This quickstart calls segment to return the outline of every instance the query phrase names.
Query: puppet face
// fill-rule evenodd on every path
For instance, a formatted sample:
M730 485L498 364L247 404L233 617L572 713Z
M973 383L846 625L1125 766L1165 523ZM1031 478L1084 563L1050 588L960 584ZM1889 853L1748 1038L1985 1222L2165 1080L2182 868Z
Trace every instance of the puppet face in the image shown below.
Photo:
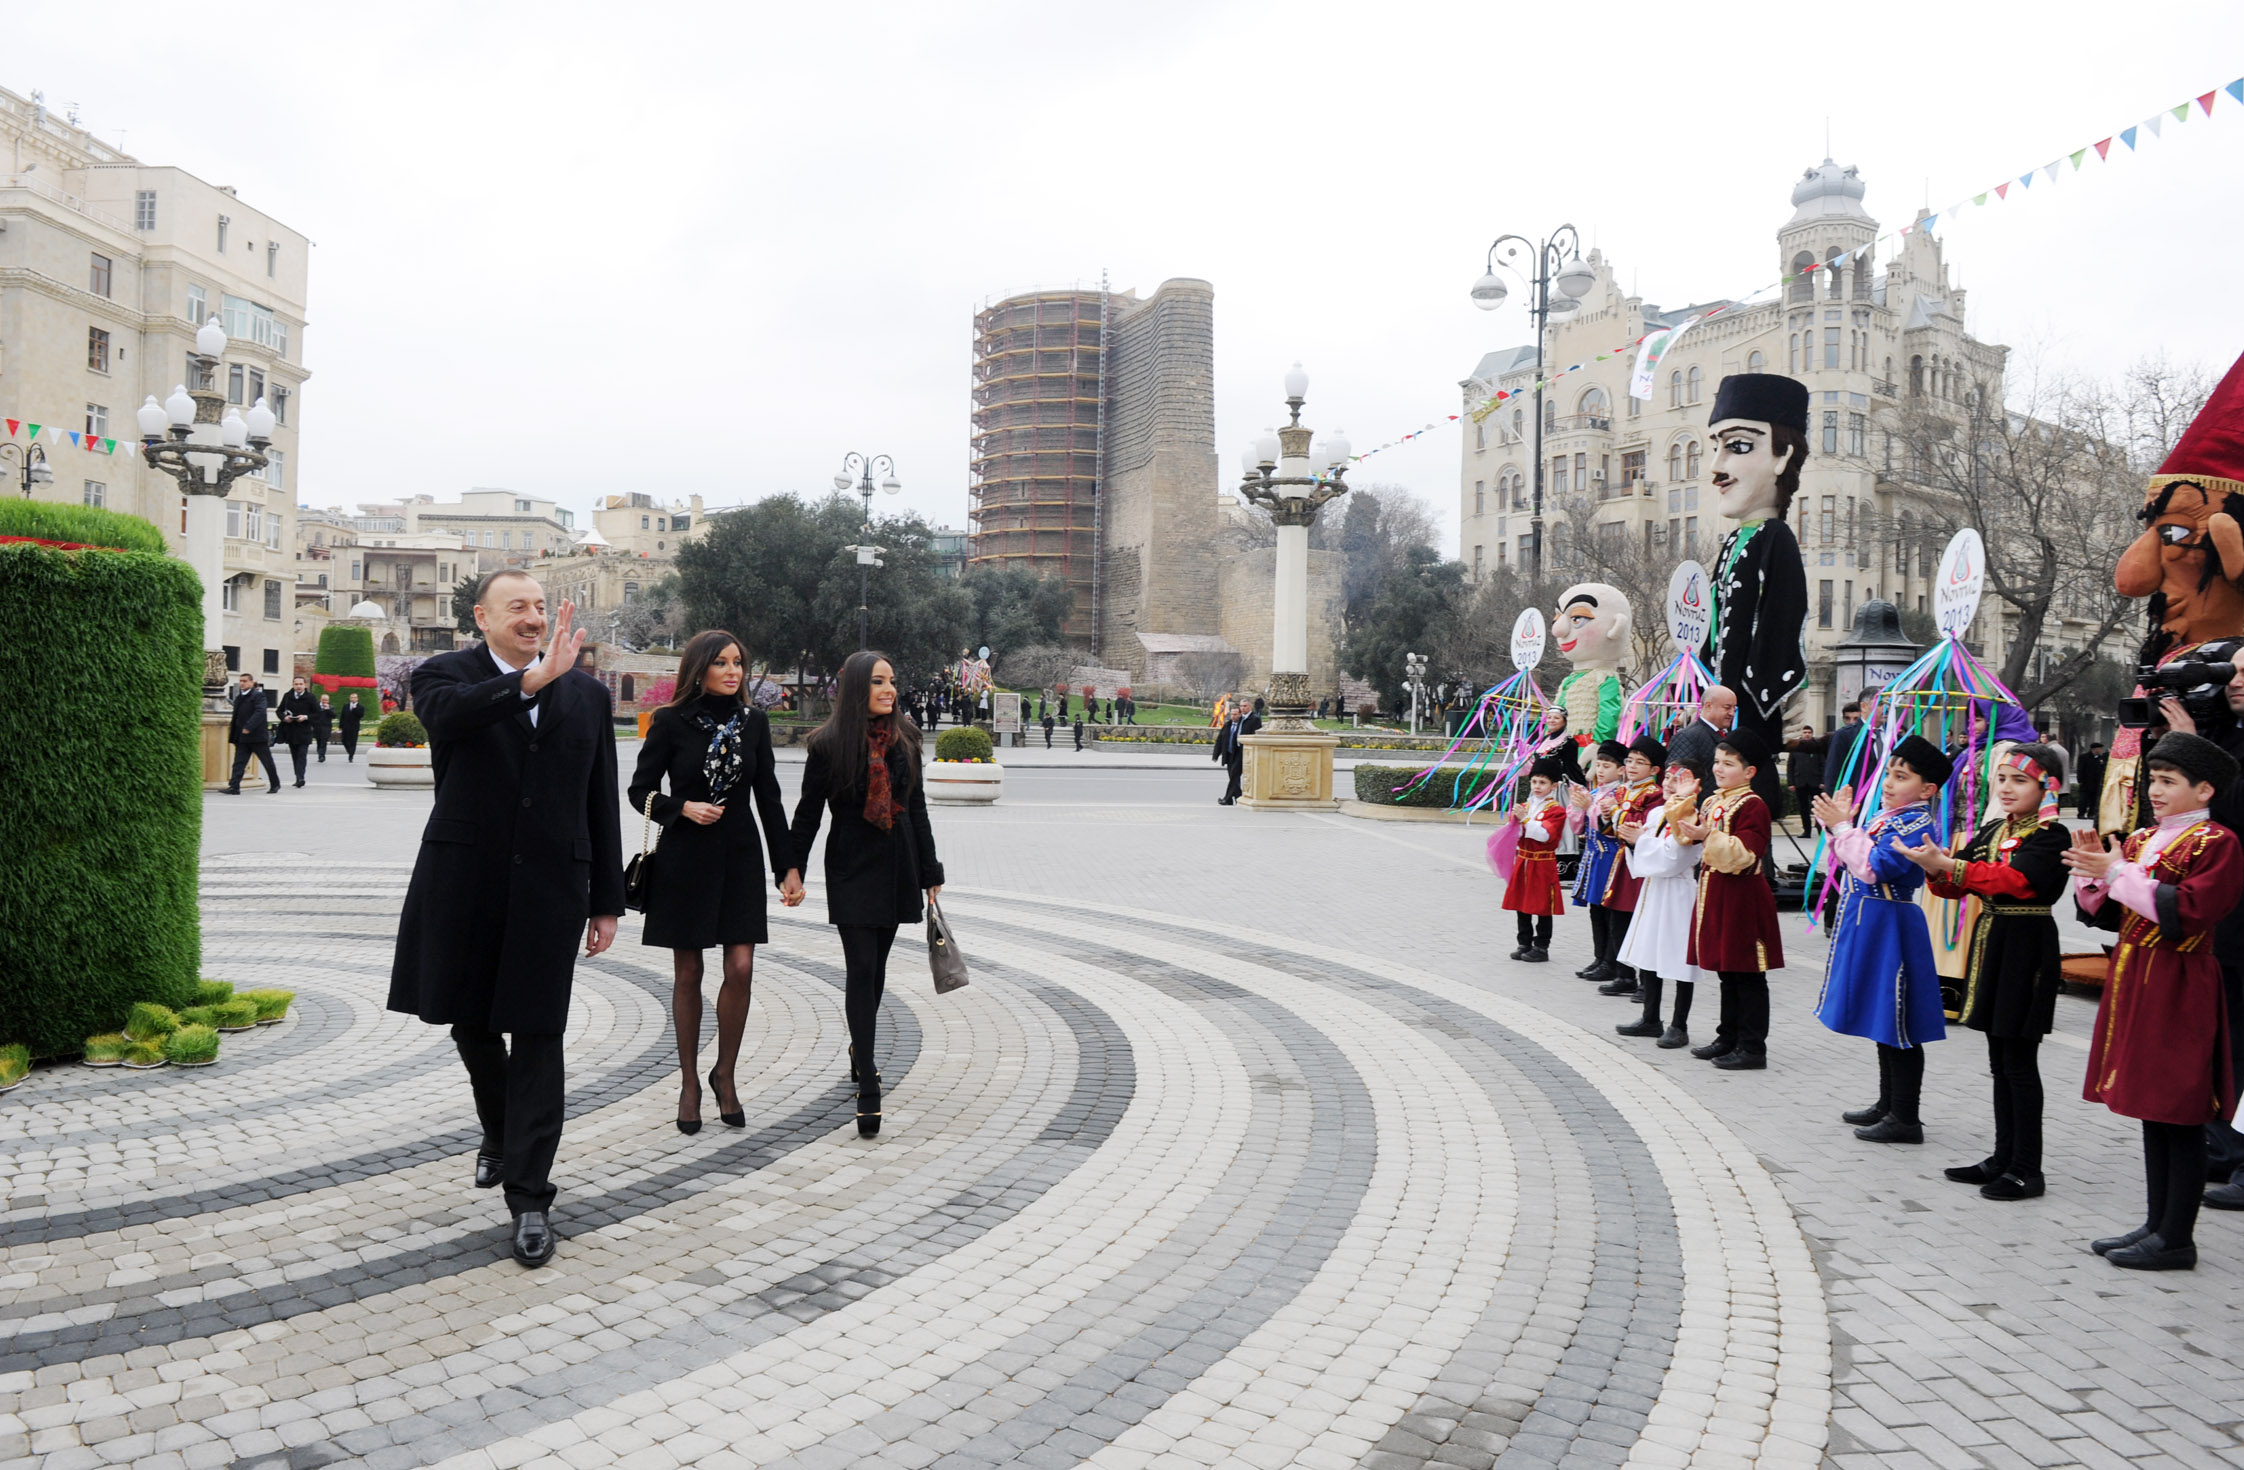
M2223 499L2191 481L2176 481L2148 491L2141 514L2146 530L2123 552L2115 571L2115 588L2130 598L2160 595L2158 627L2178 646L2232 635L2244 627L2244 592L2237 583L2244 575L2244 529L2223 508Z
M2043 791L2042 782L2024 772L2003 766L1995 773L1995 793L1998 803L2008 815L2022 815L2038 811Z
M1643 752L1632 751L1623 766L1624 773L1631 783L1638 784L1652 779L1657 773L1657 769Z
M1775 513L1779 496L1777 482L1793 451L1773 448L1770 423L1730 418L1710 427L1710 437L1715 451L1711 475L1721 516L1733 520Z
M1616 588L1605 584L1585 583L1572 586L1560 598L1549 629L1560 653L1578 668L1608 668L1618 666L1624 658L1632 614L1625 596Z
M2147 798L2154 813L2161 819L2208 807L2216 792L2210 783L2196 782L2171 765L2152 765L2147 788Z
M1938 787L1912 770L1899 757L1889 761L1882 785L1884 806L1889 810L1929 800Z

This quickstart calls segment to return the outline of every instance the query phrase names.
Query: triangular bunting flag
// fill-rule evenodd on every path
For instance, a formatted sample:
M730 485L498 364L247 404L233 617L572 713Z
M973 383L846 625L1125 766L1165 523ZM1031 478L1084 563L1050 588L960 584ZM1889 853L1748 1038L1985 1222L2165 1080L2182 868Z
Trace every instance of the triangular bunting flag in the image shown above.
M1974 196L1972 202L1976 206L1984 206L1987 196L1984 192Z
M2164 113L2154 113L2143 120L2141 126L2146 129L2155 137L2160 136L2164 118Z
M2007 196L2007 191L2010 186L2008 182L1996 186L1993 192L1997 195L1998 201L2006 200Z
M2188 114L2188 101L2177 105L2169 110L2177 121L2186 122Z
M2199 96L2196 100L2204 112L2209 115L2219 89L2215 89Z
M2120 139L2130 151L2134 151L2136 147L2136 140L2138 129L2130 126L2119 134Z
M1921 223L1921 227L1925 232L1930 233L1936 221L1939 217L1936 213L1926 216Z
M36 441L41 430L41 425L34 423L27 424L28 434L28 439L32 441Z
M2052 162L2044 166L2043 171L2046 177L2053 181L2057 175L2061 160Z
M2088 150L2084 148L2071 153L2070 160L2074 170L2078 171Z
M2100 161L2106 161L2108 157L2108 152L2112 139L2108 137L2093 145L2096 151Z
M112 438L105 438L103 441L103 448L105 453L113 455L115 451L117 441Z
M77 431L67 431L67 437L73 447L81 447L81 434Z
M2222 89L2240 103L2244 103L2244 78L2239 78Z
M12 438L17 434L21 421L16 419L7 419L5 422L10 437Z
M2020 176L2018 181L2025 189L2030 189L2034 174L2030 172L2028 174Z

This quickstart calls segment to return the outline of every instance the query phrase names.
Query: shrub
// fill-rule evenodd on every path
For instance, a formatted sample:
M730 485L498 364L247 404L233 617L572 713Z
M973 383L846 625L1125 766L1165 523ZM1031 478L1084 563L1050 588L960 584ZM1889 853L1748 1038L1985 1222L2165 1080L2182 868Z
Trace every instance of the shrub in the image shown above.
M635 702L639 709L650 711L668 704L674 695L676 687L675 679L671 677L660 677L635 684Z
M165 1061L162 1042L158 1041L128 1041L120 1059L122 1065L140 1068L162 1066Z
M124 1030L126 1036L133 1041L150 1041L166 1036L178 1028L180 1020L173 1010L165 1006L149 1002L140 1002L132 1005Z
M219 1052L220 1039L217 1031L209 1026L191 1025L180 1028L162 1042L162 1053L165 1059L176 1064L193 1064L215 1060Z
M989 734L978 727L960 726L942 731L937 738L936 759L940 761L990 761L993 757L993 744Z
M1445 767L1420 788L1403 794L1394 788L1408 786L1424 766L1409 767L1358 764L1353 771L1355 798L1367 804L1451 811L1481 791L1494 772L1483 767L1461 782L1456 777L1466 770L1465 766Z
M258 1022L277 1021L285 1015L293 999L293 992L285 989L264 988L239 993L236 999L250 1002L256 1005Z
M410 712L401 711L384 716L379 725L375 744L381 747L418 747L429 744L424 725Z
M29 1073L31 1061L28 1048L21 1043L0 1045L0 1088L12 1087L23 1080Z
M215 1027L218 1023L219 1007L216 1003L185 1008L177 1012L181 1025L202 1025Z
M259 1018L259 1008L255 1001L238 997L208 1008L216 1017L211 1023L221 1030L245 1029L256 1025Z
M126 1049L134 1043L117 1032L88 1037L84 1044L84 1058L89 1064L110 1065L120 1061Z
M192 1003L197 1006L207 1006L216 1004L232 998L234 994L233 982L205 978L196 982L191 995Z
M23 542L0 544L0 792L6 792L7 821L0 826L0 1033L25 1043L34 1056L77 1056L86 1036L117 1029L135 999L185 1005L201 967L197 868L202 815L201 696L204 666L200 583L187 563L160 553L162 534L146 522L86 508L13 500L0 503L0 535L67 533L46 539L99 539L143 549L64 551ZM130 752L130 780L117 779L119 752ZM34 519L71 511L69 522Z
M371 681L376 677L375 646L371 629L353 626L328 626L321 631L314 666L318 673Z
M85 506L11 498L0 505L0 536L23 536L41 540L112 548L163 556L169 553L163 533L152 523L137 517Z

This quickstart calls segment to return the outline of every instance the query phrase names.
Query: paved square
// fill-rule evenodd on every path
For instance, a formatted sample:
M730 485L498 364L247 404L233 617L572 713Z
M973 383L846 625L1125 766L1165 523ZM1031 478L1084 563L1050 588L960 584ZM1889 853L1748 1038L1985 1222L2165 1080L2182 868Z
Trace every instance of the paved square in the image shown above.
M514 1467L1144 1465L2244 1466L2244 1221L2208 1212L2197 1272L2145 1277L2108 1268L2082 1242L2136 1222L2142 1194L2134 1125L2077 1100L2092 1002L2067 998L2045 1057L2050 1194L2002 1206L1939 1177L1989 1143L1983 1047L1965 1033L1931 1051L1924 1148L1860 1145L1836 1117L1875 1090L1869 1046L1828 1036L1810 1017L1824 946L1790 915L1769 1072L1731 1075L1611 1032L1632 1010L1572 978L1588 946L1581 918L1561 919L1550 966L1517 966L1477 830L1218 809L1213 767L1097 757L1013 769L1002 805L935 813L972 987L938 1001L906 935L886 1006L887 1130L859 1141L844 1071L840 952L816 907L774 913L738 1075L749 1127L677 1135L667 953L642 946L634 916L611 953L578 968L555 1263L530 1274L506 1257L504 1204L471 1188L472 1109L446 1033L382 1010L392 938L427 796L374 791L334 759L304 792L206 799L205 972L298 991L287 1023L229 1039L217 1068L140 1074L44 1067L0 1109L0 1462L42 1467Z

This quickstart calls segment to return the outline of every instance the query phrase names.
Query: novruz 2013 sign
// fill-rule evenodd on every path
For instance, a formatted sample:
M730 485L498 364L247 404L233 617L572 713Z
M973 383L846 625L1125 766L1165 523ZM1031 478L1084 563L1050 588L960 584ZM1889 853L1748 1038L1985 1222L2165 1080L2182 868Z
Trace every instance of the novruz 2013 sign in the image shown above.
M1666 600L1667 627L1677 652L1696 655L1704 644L1711 621L1710 581L1704 567L1695 560L1685 560L1676 567L1671 577Z
M1516 669L1524 672L1533 668L1539 663L1544 653L1546 634L1544 621L1538 609L1528 608L1518 616L1512 634L1511 657Z
M1986 563L1983 543L1977 531L1966 526L1952 538L1943 555L1934 591L1934 620L1941 635L1960 640L1965 636L1975 616L1984 585Z

